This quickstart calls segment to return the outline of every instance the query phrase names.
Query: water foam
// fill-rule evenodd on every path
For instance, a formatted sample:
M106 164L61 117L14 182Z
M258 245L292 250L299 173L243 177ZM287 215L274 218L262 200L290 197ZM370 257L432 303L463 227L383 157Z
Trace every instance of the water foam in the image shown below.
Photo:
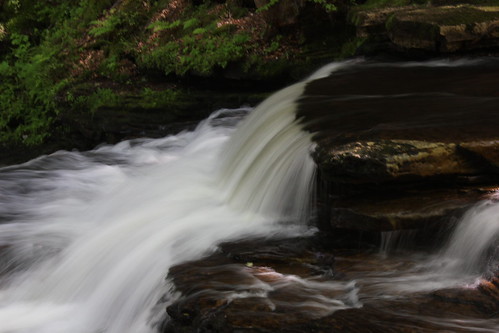
M304 230L304 226L282 228L277 222L292 219L305 220L315 167L308 154L311 146L310 135L302 132L296 123L293 103L303 90L303 82L285 89L261 104L233 135L233 120L249 109L221 110L199 125L196 130L157 140L137 140L124 142L114 146L104 146L89 152L61 152L40 158L23 165L0 169L1 194L0 201L0 243L4 258L0 295L0 332L75 333L153 332L165 313L165 305L173 299L165 277L171 265L203 255L222 240L254 236L293 235Z
M451 274L485 274L489 273L496 274L499 272L499 205L497 202L485 201L468 210L459 223L452 235L448 244L442 253L442 260L446 262L446 270Z

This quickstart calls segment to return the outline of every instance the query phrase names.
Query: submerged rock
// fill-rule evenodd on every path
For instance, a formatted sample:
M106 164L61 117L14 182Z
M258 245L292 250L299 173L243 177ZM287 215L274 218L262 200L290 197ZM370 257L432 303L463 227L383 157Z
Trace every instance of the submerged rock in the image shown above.
M497 280L481 280L472 287L443 288L431 291L411 291L411 281L417 281L425 260L413 262L411 256L386 257L365 249L354 249L351 241L349 248L342 248L341 237L337 234L335 240L315 238L268 240L247 240L222 245L219 252L199 260L179 265L171 269L169 276L180 296L167 310L170 318L163 327L163 332L362 332L414 332L415 326L418 332L450 331L457 332L468 332L478 328L485 330L492 329L497 322L495 315L499 309L497 301Z
M334 274L334 255L318 250L317 239L298 239L264 240L259 239L222 244L220 252L200 260L179 265L170 269L169 276L176 288L183 296L168 308L167 312L171 318L165 325L164 332L192 332L197 331L234 332L238 330L249 330L257 332L278 331L281 326L286 327L328 314L331 308L348 307L341 300L347 298L350 289L344 290L342 282L318 284L313 281L325 281L324 277ZM327 300L327 296L339 299L333 301Z

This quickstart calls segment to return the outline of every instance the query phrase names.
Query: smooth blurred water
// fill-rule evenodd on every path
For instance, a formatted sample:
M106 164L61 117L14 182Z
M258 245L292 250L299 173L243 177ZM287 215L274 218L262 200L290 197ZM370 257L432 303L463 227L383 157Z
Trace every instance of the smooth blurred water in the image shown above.
M193 131L155 140L143 139L123 142L113 146L104 146L88 152L58 152L21 165L0 169L0 250L2 254L0 302L0 332L74 333L119 332L152 332L165 314L165 306L173 299L166 278L169 266L198 257L212 250L223 240L255 236L295 235L309 231L305 223L313 187L314 166L309 153L312 145L309 134L299 130L294 112L294 101L301 93L306 83L302 82L280 91L254 110L247 108L217 111ZM250 112L251 116L239 126L237 133L233 134L236 124Z

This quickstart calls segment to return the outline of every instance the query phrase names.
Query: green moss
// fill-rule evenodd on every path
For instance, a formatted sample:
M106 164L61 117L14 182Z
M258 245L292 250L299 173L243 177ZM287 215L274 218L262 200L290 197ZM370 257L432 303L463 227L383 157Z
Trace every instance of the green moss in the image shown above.
M235 31L234 26L227 24L219 24L220 17L210 12L211 7L206 4L198 6L188 6L175 21L156 21L148 25L147 29L155 33L156 44L145 44L142 49L134 51L139 69L154 70L160 70L166 75L174 74L180 76L188 74L209 75L219 68L225 68L228 64L242 59L248 50L250 37L248 33Z
M343 44L342 48L339 54L340 58L348 58L354 56L359 48L366 42L367 38L365 37L356 37L352 39Z
M160 108L163 109L167 109L178 102L183 93L178 90L167 89L159 90L154 90L150 88L144 88L141 92L138 105L142 108L147 109L156 109Z
M393 27L396 20L395 19L395 13L390 13L387 18L385 22L385 27L388 31Z

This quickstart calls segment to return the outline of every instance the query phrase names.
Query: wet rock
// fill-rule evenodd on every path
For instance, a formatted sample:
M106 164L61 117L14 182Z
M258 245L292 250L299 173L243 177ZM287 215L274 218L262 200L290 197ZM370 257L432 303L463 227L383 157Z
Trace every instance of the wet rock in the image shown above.
M316 154L316 159L323 170L334 177L349 178L354 178L358 181L370 181L375 180L379 182L406 177L421 177L451 175L468 175L483 171L474 169L471 163L457 151L458 147L455 143L431 142L415 140L379 140L377 141L358 141L335 147L327 151L319 148ZM499 149L499 143L486 147L493 151Z
M443 311L451 311L468 315L474 313L483 316L492 315L499 312L499 291L490 281L482 280L476 283L476 286L460 289L446 289L435 291L428 296L432 299L427 301L432 308L436 308L437 307ZM430 313L427 309L425 312Z
M173 267L169 275L177 292L181 293L180 298L167 308L171 318L163 326L163 332L376 332L416 332L434 332L438 331L469 332L474 329L491 330L498 322L497 284L492 280L481 280L472 286L448 288L427 292L409 291L411 286L403 287L405 281L410 284L411 278L421 270L421 263L410 256L385 257L364 249L326 247L325 240L314 237L309 239L247 240L222 245L220 251L203 259ZM323 266L320 257L324 257L333 270L332 274L317 274L317 270L302 269L311 266ZM362 304L347 297L353 290ZM392 284L399 284L400 289L392 288ZM285 249L290 249L288 256ZM255 262L245 262L250 259Z
M422 228L441 223L452 222L466 210L479 201L494 197L497 190L497 182L496 153L499 146L497 142L444 143L407 140L382 140L378 141L356 142L337 146L326 152L320 146L314 155L325 180L350 188L346 192L356 189L357 194L344 193L341 197L336 193L331 193L331 225L335 228L352 228L361 230L382 231L404 229ZM476 188L470 185L476 183Z
M477 141L475 142L465 142L460 144L460 148L465 152L469 154L473 154L480 159L485 162L489 163L490 169L495 169L499 167L499 143L496 141Z
M390 193L384 193L379 191L369 194L356 195L337 199L332 202L330 223L333 228L362 230L367 231L386 231L406 229L421 229L436 228L453 225L465 211L478 201L494 196L495 188L462 188L460 189L443 189L402 191L396 190Z
M169 273L177 291L182 292L182 297L166 309L171 319L165 326L164 332L191 332L195 331L232 332L239 330L257 332L278 331L281 325L289 327L308 318L328 313L331 306L335 306L349 293L343 288L344 282L319 284L312 281L324 280L323 276L328 276L332 274L334 263L334 255L317 250L317 239L253 240L222 244L219 252L201 260L182 264L172 268ZM330 304L324 295L339 300Z
M420 228L454 222L466 208L481 200L494 197L499 185L499 116L497 112L499 101L497 90L491 87L499 85L499 62L487 61L461 67L424 65L400 66L396 64L359 64L339 70L329 77L309 83L299 106L299 115L304 127L313 133L317 146L313 154L319 168L321 225L324 229L333 228L379 231Z

